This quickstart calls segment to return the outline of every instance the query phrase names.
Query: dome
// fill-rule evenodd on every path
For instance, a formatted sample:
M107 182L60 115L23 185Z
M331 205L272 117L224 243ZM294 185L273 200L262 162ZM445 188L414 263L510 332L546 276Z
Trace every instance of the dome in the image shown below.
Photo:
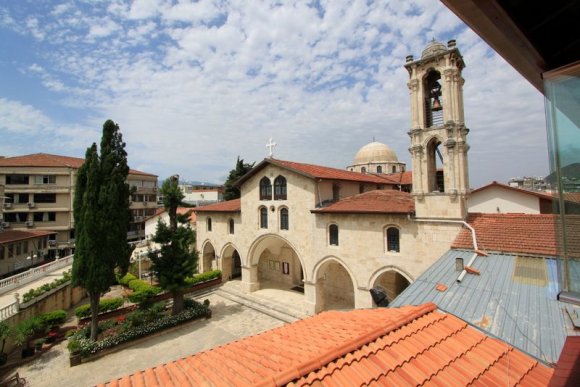
M444 53L448 50L444 44L433 39L425 48L422 53L421 58L422 59L435 55L442 53Z
M394 162L398 162L397 156L395 152L385 144L377 142L372 142L360 148L354 159L354 165L362 164L375 163Z

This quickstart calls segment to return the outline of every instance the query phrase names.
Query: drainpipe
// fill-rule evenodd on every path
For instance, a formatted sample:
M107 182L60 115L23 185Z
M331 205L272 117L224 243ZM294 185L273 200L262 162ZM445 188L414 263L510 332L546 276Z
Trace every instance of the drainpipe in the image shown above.
M318 179L317 181L317 185L318 197L319 207L322 208L322 204L320 192L320 187L319 185L322 180L323 179Z
M410 213L407 218L411 221L419 222L436 223L444 223L461 224L470 230L472 237L472 241L474 248L475 252L469 261L466 266L470 266L474 263L475 259L478 255L478 247L477 243L475 230L466 222L462 220L433 219L425 219L413 218ZM464 269L457 278L456 282L461 282L466 274L466 270Z

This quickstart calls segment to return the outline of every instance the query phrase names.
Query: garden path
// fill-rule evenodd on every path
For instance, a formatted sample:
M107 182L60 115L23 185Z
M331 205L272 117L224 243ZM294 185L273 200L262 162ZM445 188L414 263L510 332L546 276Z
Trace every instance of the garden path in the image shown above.
M70 368L66 341L52 348L32 363L24 365L12 371L11 374L17 372L28 380L30 386L91 386L130 374L146 368L169 362L228 342L259 333L284 324L283 322L267 315L234 302L213 293L200 298L201 302L206 298L211 301L212 319L204 319L185 324L182 328L157 336L101 358Z

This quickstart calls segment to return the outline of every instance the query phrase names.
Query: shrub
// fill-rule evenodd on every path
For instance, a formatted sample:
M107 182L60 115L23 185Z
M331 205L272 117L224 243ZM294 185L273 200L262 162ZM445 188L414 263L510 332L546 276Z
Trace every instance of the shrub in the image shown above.
M39 316L39 318L45 330L55 326L62 324L66 321L67 313L63 310L57 310L45 313Z
M214 279L220 277L222 273L221 272L220 270L212 270L214 271L210 271L195 275L194 277L189 277L185 280L188 285L192 286L196 284Z
M124 286L129 286L129 283L132 281L137 279L137 277L130 273L127 273L126 275L120 278L118 278L118 283Z
M99 313L102 313L118 309L124 305L124 301L123 298L119 297L120 298L101 299L99 303ZM85 304L75 309L75 315L79 318L91 317L90 304Z
M31 289L23 295L23 303L26 303L59 286L70 281L71 277L70 270L63 273L63 277L56 279L49 284L45 284L35 289Z

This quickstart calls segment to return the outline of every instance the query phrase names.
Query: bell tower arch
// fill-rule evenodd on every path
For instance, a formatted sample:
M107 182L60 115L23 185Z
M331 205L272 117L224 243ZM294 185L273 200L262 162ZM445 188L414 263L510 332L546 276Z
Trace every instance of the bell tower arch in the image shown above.
M450 40L447 46L434 40L425 47L419 60L414 60L412 55L407 56L405 67L408 71L410 79L408 83L411 102L411 129L408 133L411 139L410 152L412 156L413 182L412 194L415 200L416 217L431 218L464 219L466 215L466 199L469 192L468 167L467 153L469 149L466 139L469 129L464 125L463 94L462 89L464 82L461 73L465 65L454 40Z

